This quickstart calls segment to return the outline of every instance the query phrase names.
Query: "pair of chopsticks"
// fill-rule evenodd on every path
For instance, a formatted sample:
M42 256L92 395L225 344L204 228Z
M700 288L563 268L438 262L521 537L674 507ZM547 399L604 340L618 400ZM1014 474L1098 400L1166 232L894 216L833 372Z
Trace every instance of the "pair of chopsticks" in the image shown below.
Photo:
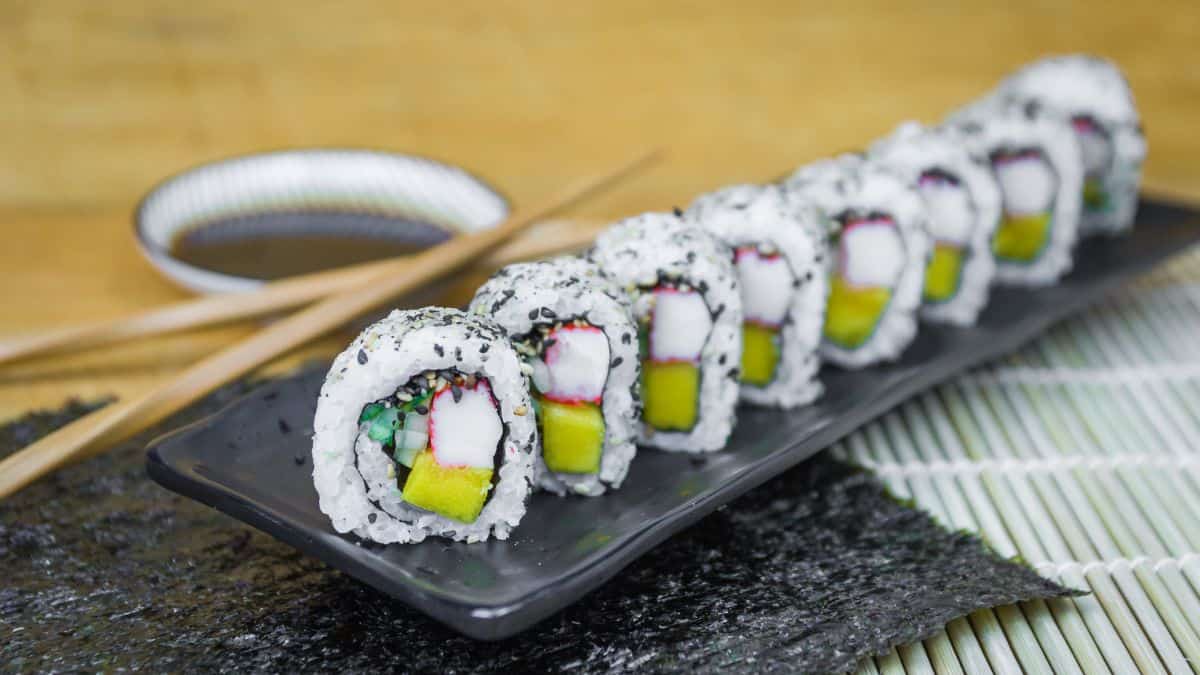
M72 349L92 349L125 341L250 319L284 311L310 303L329 295L350 289L381 273L393 273L407 264L407 260L383 260L293 277L267 284L251 293L208 295L119 318L65 328L0 342L0 365L37 356L59 353ZM498 248L473 266L474 270L488 273L513 262L534 259L587 247L604 226L603 222L570 220L565 222L545 222Z
M519 210L496 228L463 235L410 257L355 266L273 283L250 293L203 298L143 314L124 322L109 322L60 331L0 348L0 361L57 349L112 343L119 340L264 315L311 303L308 307L274 323L250 337L192 365L174 379L133 400L117 402L70 423L0 462L0 500L74 460L90 457L142 431L264 363L398 297L495 254L495 249L536 223L592 195L656 159L657 151L642 154L614 170L577 182L533 208Z

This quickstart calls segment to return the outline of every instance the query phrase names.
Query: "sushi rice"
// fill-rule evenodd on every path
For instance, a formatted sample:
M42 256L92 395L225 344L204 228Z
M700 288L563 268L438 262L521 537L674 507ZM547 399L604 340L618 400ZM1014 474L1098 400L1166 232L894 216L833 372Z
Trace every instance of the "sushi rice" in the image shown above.
M685 218L717 236L733 251L734 264L739 278L744 314L741 399L753 404L788 408L810 403L821 395L823 388L816 376L820 365L817 355L828 292L825 264L827 242L820 214L814 208L799 206L788 200L778 186L734 185L699 197L688 209Z
M468 311L496 320L514 342L534 398L540 432L541 450L536 457L537 483L543 489L559 494L602 495L606 488L619 488L635 455L638 418L640 414L639 383L640 366L637 333L629 298L622 289L601 275L598 266L580 258L562 257L551 260L510 265L500 270L477 291Z

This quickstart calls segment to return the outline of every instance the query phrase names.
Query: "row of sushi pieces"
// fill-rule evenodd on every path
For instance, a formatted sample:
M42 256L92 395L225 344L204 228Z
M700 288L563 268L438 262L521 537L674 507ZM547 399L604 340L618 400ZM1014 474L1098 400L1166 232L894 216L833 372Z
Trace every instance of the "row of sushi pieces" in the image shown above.
M991 93L933 128L909 123L863 152L805 165L778 185L737 185L700 197L685 212L644 214L612 225L583 257L510 265L481 286L466 312L445 307L396 312L366 329L334 362L318 400L313 439L314 479L321 505L336 529L382 543L419 541L431 534L466 541L504 539L520 521L533 486L556 493L595 496L620 486L639 445L696 453L721 450L733 428L737 402L786 408L807 404L822 393L817 373L821 360L853 369L897 358L916 335L919 319L971 325L986 304L991 284L1050 285L1071 269L1074 244L1083 235L1120 233L1132 226L1145 144L1128 84L1113 64L1096 58L1074 56L1045 59L1018 71Z

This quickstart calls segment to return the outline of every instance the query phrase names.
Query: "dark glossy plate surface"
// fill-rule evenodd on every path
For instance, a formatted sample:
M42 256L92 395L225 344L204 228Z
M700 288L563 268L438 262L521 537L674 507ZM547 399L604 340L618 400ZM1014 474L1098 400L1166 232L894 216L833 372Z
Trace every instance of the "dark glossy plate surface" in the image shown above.
M509 541L469 545L431 539L419 545L381 547L336 534L318 508L309 461L311 422L324 372L313 371L267 384L218 414L155 441L149 449L148 471L157 482L234 516L475 638L496 639L512 635L579 599L655 545L748 490L800 462L905 399L973 365L1007 353L1116 286L1200 239L1200 212L1152 200L1143 204L1136 233L1122 238L1091 240L1081 246L1075 271L1058 286L1037 290L996 289L978 327L960 329L923 324L919 337L897 364L855 372L828 369L822 374L828 391L817 405L791 412L744 409L727 450L701 459L654 451L640 452L622 489L600 499L562 499L542 494L533 495L526 518Z

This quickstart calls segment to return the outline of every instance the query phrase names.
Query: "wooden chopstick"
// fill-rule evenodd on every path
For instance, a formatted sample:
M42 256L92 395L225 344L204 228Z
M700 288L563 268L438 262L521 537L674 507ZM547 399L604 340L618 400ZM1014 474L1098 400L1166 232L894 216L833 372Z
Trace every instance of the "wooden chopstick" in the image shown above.
M408 257L366 263L294 277L266 284L252 291L200 297L116 319L63 328L0 342L0 364L67 350L86 350L130 340L254 318L291 309L351 288L376 275L400 273L409 263ZM600 222L568 223L544 223L539 237L521 236L498 248L472 267L489 273L511 262L535 258L584 248L603 226Z
M460 236L409 258L402 271L368 276L355 286L324 299L195 364L174 379L135 399L114 403L65 426L0 462L0 500L69 462L95 454L147 428L256 367L396 297L459 270L534 223L590 195L655 158L657 151L646 153L612 171L577 183L536 207L517 212L496 228Z

